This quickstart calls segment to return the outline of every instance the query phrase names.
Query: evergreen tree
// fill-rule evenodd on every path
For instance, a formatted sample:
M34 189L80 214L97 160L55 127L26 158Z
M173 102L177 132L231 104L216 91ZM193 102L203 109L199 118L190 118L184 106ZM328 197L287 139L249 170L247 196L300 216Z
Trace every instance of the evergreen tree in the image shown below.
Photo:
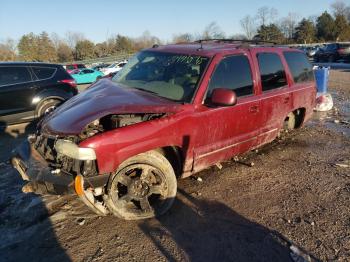
M311 43L315 40L316 33L316 29L312 21L309 20L304 18L298 25L296 28L296 31L294 35L294 38L296 42L304 44Z
M322 14L322 15L317 18L316 31L317 29L317 38L321 41L334 41L335 39L335 22L332 16L326 11Z
M279 43L283 43L285 39L283 34L281 30L275 24L271 24L266 26L265 25L261 25L257 32L257 35L253 39L265 41L270 41Z
M30 34L23 35L19 41L17 48L18 48L19 55L21 60L28 61L39 61L38 58L38 37L33 33L28 33Z
M334 31L336 39L334 40L339 41L350 41L350 26L345 16L343 15L337 15L335 21L335 31Z

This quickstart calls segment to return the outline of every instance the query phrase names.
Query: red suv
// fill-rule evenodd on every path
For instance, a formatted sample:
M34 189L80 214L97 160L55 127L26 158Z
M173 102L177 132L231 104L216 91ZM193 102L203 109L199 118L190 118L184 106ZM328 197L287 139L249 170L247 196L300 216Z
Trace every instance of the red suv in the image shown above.
M97 82L84 92L71 99L49 115L39 124L37 133L29 138L12 159L13 164L25 180L32 181L25 186L25 191L53 191L62 193L72 188L89 207L101 216L110 213L125 219L141 219L163 214L173 203L177 189L177 178L190 176L210 166L263 145L275 139L281 129L285 126L291 129L300 127L311 117L315 102L316 89L312 67L304 53L294 49L279 47L267 47L260 45L216 40L174 45L158 46L137 53L129 62L112 80L106 79ZM40 167L40 171L33 171L35 167Z

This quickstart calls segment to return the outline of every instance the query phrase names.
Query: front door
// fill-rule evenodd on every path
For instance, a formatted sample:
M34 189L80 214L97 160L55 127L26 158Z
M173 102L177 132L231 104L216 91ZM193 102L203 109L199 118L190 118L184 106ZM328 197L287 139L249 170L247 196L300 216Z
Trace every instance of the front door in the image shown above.
M21 66L0 66L0 117L5 118L10 115L23 113L24 112L30 111L31 107L34 90L34 84L30 73L27 67Z
M209 83L205 100L202 106L198 110L196 114L195 120L197 124L197 132L199 133L194 135L194 171L197 172L211 165L230 158L235 155L249 150L255 146L259 135L259 130L261 126L261 107L260 102L256 96L256 92L251 60L249 53L240 54L223 57L216 67ZM235 91L237 98L237 104L233 106L223 107L214 107L210 105L210 99L212 91L217 88L226 88Z

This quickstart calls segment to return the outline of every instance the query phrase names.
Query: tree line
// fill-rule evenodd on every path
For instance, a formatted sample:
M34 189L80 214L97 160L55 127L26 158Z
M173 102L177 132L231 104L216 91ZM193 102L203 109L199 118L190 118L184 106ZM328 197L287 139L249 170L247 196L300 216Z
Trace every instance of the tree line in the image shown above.
M319 42L350 41L350 7L340 0L331 3L331 13L325 11L321 15L302 18L297 13L289 13L286 17L278 18L278 11L274 8L265 6L258 9L255 15L247 15L240 20L240 25L244 34L226 35L225 33L216 22L212 22L206 26L202 32L196 34L190 33L181 33L173 36L172 42L174 43L194 41L200 39L225 38L240 39L251 39L276 42L282 44L305 44ZM123 53L132 53L155 44L165 44L158 37L151 35L148 31L144 32L142 36L134 38L118 34L110 37L105 41L96 44L85 37L81 32L69 32L63 37L54 33L50 35L46 32L38 34L30 33L23 35L18 42L8 39L0 44L0 61L14 61L18 60L25 61L67 62L106 57L116 55Z
M244 32L247 39L252 39L276 42L282 44L305 44L319 42L350 41L350 6L348 6L342 1L339 0L331 4L331 13L325 11L319 16L312 16L308 18L300 18L298 14L294 13L290 13L285 17L278 19L277 16L277 9L266 7L259 8L255 16L248 15L240 20L241 27Z

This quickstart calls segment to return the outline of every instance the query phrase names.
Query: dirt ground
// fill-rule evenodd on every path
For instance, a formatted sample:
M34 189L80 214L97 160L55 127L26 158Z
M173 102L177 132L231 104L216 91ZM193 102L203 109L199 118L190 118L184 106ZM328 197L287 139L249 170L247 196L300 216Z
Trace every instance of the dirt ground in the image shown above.
M214 167L200 173L194 178L180 180L178 196L170 212L159 218L140 221L124 221L111 216L98 217L91 212L74 196L39 196L21 193L22 182L18 175L6 162L11 149L23 140L33 127L21 125L8 128L0 134L0 261L186 261L291 261L290 246L297 247L313 259L325 261L350 261L350 102L350 72L345 70L331 71L330 88L336 107L326 114L315 114L314 119L303 128L283 135L274 142L241 158L241 163L233 161L224 163L221 170ZM251 168L247 163L255 163Z

